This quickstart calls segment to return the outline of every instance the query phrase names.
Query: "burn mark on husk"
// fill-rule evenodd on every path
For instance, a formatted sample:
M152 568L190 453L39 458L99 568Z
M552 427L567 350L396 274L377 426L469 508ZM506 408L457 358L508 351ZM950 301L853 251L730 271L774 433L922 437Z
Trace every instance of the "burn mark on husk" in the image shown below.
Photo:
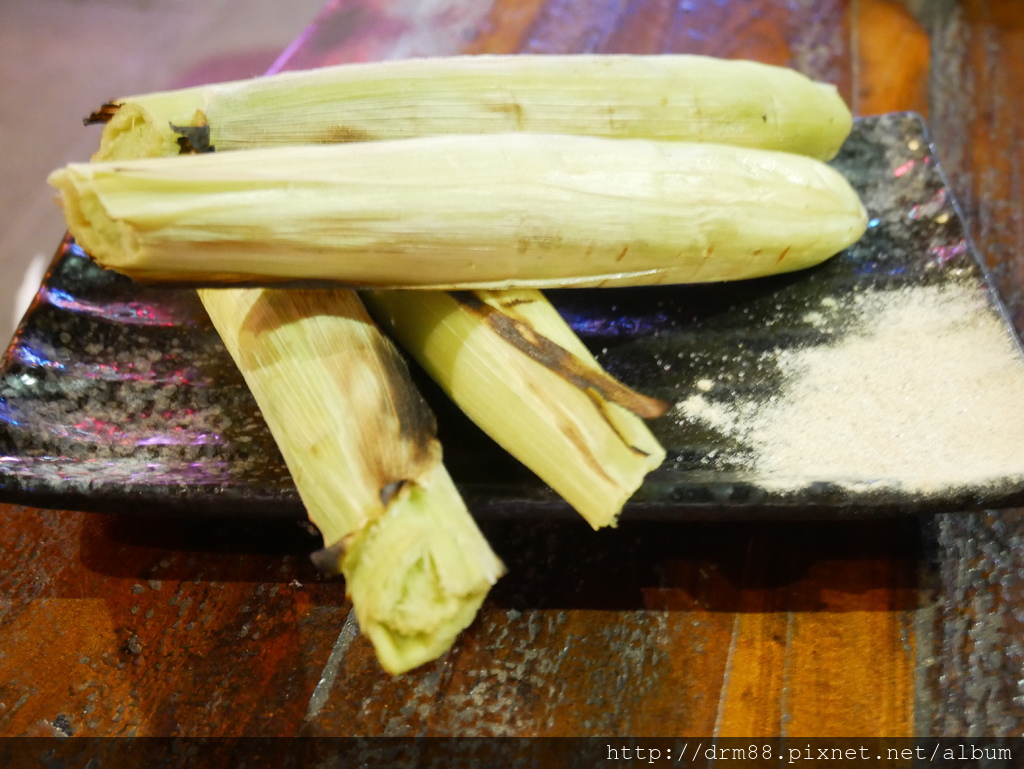
M211 142L209 125L187 126L179 126L169 123L171 130L178 135L177 141L181 154L200 154L214 151L215 149Z
M467 309L479 315L500 337L531 358L582 390L594 392L606 400L617 404L645 419L652 419L664 415L671 405L665 401L638 393L602 371L587 366L569 351L537 332L527 324L509 316L483 301L473 291L454 291L451 296Z
M83 119L83 124L87 126L99 124L105 124L109 122L119 110L121 105L113 102L108 102L103 104L100 108Z
M380 362L380 374L391 397L391 404L397 416L401 437L411 445L422 448L424 454L429 454L431 445L435 439L437 432L437 423L435 415L417 388L413 385L407 364L399 351L385 336L377 335L372 338L371 344L375 349L376 360ZM393 482L400 484L404 483L406 479L400 478ZM429 460L420 458L424 463L429 464Z

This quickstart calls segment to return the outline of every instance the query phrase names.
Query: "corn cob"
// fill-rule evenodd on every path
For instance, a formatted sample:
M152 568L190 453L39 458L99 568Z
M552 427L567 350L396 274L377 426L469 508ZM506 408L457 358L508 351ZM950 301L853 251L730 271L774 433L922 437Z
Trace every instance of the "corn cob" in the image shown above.
M475 525L443 465L432 413L412 384L400 355L369 319L354 291L289 291L258 289L206 290L199 292L218 332L246 380L279 447L311 520L323 535L325 547L314 559L328 572L343 572L361 630L372 640L382 667L398 674L440 655L471 621L491 585L504 569Z
M797 155L721 145L535 134L449 136L329 146L297 146L186 157L71 165L49 178L60 191L72 234L99 263L142 281L240 282L324 279L359 287L454 289L633 285L734 280L800 269L819 263L857 240L866 229L866 213L856 193L842 176L821 162Z
M92 116L96 122L108 122L96 160L176 153L183 138L221 151L284 144L380 140L439 134L527 132L581 134L611 137L716 142L807 154L824 160L833 157L849 132L853 118L833 86L817 83L792 70L757 63L688 55L633 56L629 55L517 56L468 56L352 64L120 99Z
M616 516L647 473L659 467L666 453L636 413L649 419L662 415L669 404L631 392L605 372L553 307L536 289L444 293L444 292L381 291L365 292L363 298L372 315L424 368L474 422L486 426L488 433L513 456L524 458L532 470L596 528L615 524ZM516 403L530 403L530 408L509 408Z

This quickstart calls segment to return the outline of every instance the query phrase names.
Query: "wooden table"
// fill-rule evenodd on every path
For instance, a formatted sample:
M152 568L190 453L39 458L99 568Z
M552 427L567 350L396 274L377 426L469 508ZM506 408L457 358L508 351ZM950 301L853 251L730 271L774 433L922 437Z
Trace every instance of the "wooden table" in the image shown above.
M443 659L394 680L380 671L368 642L356 634L343 583L319 578L306 557L317 541L297 524L160 519L4 506L0 529L0 735L608 735L669 736L1011 735L1024 729L1024 519L1018 511L830 522L631 523L595 534L576 521L488 521L484 531L510 568L475 622ZM392 56L495 52L694 52L790 65L837 84L857 114L914 109L928 116L937 149L977 242L1020 331L1024 324L1021 112L1015 91L1024 75L1024 6L1014 0L936 0L902 4L888 0L454 0L426 4L351 0L331 3L284 60L286 69Z

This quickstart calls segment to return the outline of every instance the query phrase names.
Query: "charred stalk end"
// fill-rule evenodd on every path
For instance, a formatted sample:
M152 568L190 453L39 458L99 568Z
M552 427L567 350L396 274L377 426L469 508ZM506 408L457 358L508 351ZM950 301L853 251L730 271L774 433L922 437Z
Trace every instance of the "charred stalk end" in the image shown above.
M199 154L216 151L211 142L209 125L204 124L193 126L179 126L169 122L170 129L177 137L177 143L181 154Z
M110 122L122 106L118 103L112 102L108 102L103 104L100 108L83 119L83 125L87 126L100 124L105 125Z
M103 161L171 156L179 154L180 150L177 141L178 135L168 128L162 128L163 122L156 122L151 114L140 105L130 102L121 103L103 119L104 127L100 142L100 148L93 156L92 161Z
M314 566L323 574L331 577L340 575L342 572L342 564L346 549L342 541L333 545L325 547L310 554L310 559Z

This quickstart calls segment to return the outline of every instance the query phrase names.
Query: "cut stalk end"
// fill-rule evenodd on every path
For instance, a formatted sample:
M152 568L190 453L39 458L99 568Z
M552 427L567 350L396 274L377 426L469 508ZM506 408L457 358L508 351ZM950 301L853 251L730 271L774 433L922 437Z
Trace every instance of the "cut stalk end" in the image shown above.
M459 633L470 624L490 588L505 570L472 521L446 470L438 464L422 482L401 486L383 515L357 534L346 549L341 565L361 630L371 639L383 668L397 675L438 657L450 647Z

